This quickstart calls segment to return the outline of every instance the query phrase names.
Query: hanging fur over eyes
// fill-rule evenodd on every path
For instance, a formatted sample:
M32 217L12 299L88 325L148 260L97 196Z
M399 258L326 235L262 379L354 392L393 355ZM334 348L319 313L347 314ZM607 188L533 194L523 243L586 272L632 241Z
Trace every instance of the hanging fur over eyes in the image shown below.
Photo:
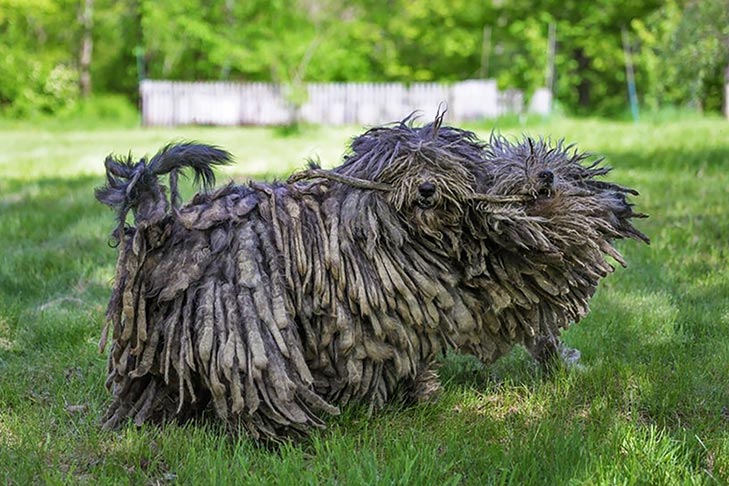
M111 340L107 385L114 396L103 425L113 429L131 419L137 424L173 419L184 420L210 407L223 422L256 438L274 439L304 435L351 401L378 407L392 400L424 400L438 390L436 361L448 348L473 355L488 365L517 345L524 345L541 361L552 359L558 351L560 331L583 317L599 281L613 270L609 258L625 264L612 242L621 238L649 241L631 222L645 215L634 212L628 197L638 192L601 179L610 169L568 145L526 138L516 143L495 135L486 144L470 132L442 125L442 117L422 127L409 121L372 129L355 138L341 165L329 171L313 165L281 183L252 182L201 192L182 206L177 189L178 172L189 168L208 189L214 185L213 166L230 163L230 154L218 148L192 143L168 146L149 160L111 157L106 160L107 185L97 190L97 198L117 211L118 260L100 348ZM169 173L169 190L159 178Z

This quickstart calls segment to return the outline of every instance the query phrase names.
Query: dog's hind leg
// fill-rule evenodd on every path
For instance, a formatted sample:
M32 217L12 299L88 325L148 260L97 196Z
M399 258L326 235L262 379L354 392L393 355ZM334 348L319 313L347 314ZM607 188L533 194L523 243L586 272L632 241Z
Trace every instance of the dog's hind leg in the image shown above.
M558 337L551 336L538 336L534 338L532 342L527 342L525 346L536 362L542 371L549 373L556 368L563 365L568 368L574 368L578 366L581 354L579 350L566 346Z
M439 394L441 390L441 386L440 379L437 372L437 366L435 362L422 362L416 375L413 380L411 389L408 400L417 403L429 401L436 398Z

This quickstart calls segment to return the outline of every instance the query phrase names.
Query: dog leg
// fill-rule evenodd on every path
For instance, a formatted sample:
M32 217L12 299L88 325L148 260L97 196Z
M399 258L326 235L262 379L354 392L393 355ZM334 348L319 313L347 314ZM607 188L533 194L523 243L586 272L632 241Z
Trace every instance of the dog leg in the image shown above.
M560 366L564 366L569 369L578 368L581 354L579 350L567 346L558 338L551 336L539 336L531 343L527 343L526 347L527 349L543 372L550 373Z
M411 398L413 402L420 403L432 400L437 397L441 390L441 383L437 371L437 367L435 363L423 363L414 379Z

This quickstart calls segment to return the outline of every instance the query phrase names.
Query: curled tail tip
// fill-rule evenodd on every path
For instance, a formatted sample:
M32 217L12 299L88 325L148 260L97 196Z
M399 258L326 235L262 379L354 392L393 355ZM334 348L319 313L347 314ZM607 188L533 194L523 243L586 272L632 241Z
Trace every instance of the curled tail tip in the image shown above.
M170 173L170 195L173 206L180 200L177 185L177 172L189 168L193 170L195 184L203 185L205 190L212 188L215 182L214 166L227 165L233 161L230 153L216 146L192 142L169 143L148 161L147 157L136 160L130 154L126 156L108 155L104 162L106 174L106 184L95 189L95 196L98 201L113 208L119 212L122 219L130 209L136 208L143 200L149 199L146 195L162 193L158 177ZM160 196L154 196L153 200L158 201Z
M192 141L183 141L179 142L171 142L161 149L154 157L151 164L161 164L160 167L164 165L161 159L171 159L173 164L175 160L193 160L213 165L225 165L232 162L232 155L227 151L218 146Z
M208 191L215 183L215 177L212 167L232 164L233 158L229 152L217 146L193 142L178 142L168 144L153 157L149 164L152 172L156 175L161 175L180 169L189 168L193 170L195 184L200 184Z

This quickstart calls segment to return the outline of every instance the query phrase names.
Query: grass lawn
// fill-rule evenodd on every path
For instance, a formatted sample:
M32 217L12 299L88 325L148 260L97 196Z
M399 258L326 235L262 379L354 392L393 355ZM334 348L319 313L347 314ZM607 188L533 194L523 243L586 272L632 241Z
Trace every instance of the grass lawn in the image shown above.
M36 483L147 484L151 483L212 484L648 484L729 484L729 123L724 119L695 119L638 124L592 120L559 120L522 126L504 125L505 134L526 132L577 142L581 149L605 155L614 169L612 179L639 189L638 208L652 216L638 225L654 242L649 246L623 241L620 246L630 265L604 280L594 300L591 315L564 335L567 343L582 350L582 368L541 377L521 348L486 370L464 357L450 356L444 363L445 391L436 402L410 407L393 406L371 416L354 406L329 422L330 427L303 443L266 451L243 437L227 437L215 423L134 427L102 433L97 422L110 396L104 388L105 357L96 350L117 252L106 244L113 225L113 213L93 200L93 189L102 183L102 160L108 152L149 154L170 140L192 139L219 144L237 155L237 165L225 169L220 179L282 176L304 164L304 158L319 155L324 165L334 165L357 128L306 128L295 134L260 128L187 128L183 129L95 128L9 126L0 132L0 336L0 483L22 485ZM471 127L486 137L493 126L484 124Z

